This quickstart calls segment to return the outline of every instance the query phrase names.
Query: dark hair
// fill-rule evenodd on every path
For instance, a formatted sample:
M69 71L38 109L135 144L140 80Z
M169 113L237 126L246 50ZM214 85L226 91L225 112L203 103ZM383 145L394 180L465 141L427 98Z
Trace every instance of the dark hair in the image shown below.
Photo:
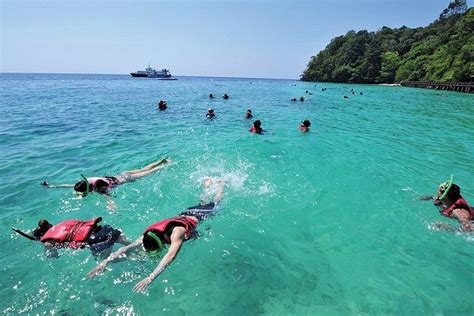
M146 251L154 251L158 249L158 245L157 241L148 235L144 233L143 238L143 245ZM161 240L164 244L161 234L156 231L157 230L153 230L153 234L154 232Z
M78 182L74 185L74 190L78 192L85 192L87 190L87 186L86 181L82 180Z
M38 239L42 237L52 226L47 220L43 219L38 222L38 226L33 232L33 236Z
M312 123L308 120L304 120L303 123L303 124L305 127L309 127L311 124Z
M261 125L261 121L259 120L257 120L253 122L253 124L255 128L259 128Z
M447 194L447 196L450 200L455 201L461 197L461 190L459 186L453 183L450 188Z

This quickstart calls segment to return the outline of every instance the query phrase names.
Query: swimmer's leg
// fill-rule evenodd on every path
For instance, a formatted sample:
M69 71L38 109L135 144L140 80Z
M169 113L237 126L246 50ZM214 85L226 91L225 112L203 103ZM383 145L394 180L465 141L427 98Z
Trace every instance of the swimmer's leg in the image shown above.
M128 172L122 174L116 177L118 178L119 184L121 184L134 181L140 178L144 177L157 171L165 167L170 161L171 160L162 159L166 162L164 162L160 164L156 164L153 168L144 170L143 169L135 170L132 173Z
M222 199L223 195L224 188L226 183L225 180L219 180L218 182L219 186L217 190L214 198L214 202L216 205L219 204Z
M124 172L124 174L131 174L138 173L150 170L151 169L153 169L158 166L161 165L169 163L170 161L165 158L163 158L144 167L140 169L137 169Z
M130 243L130 242L126 237L125 235L121 234L115 242L125 245L129 245Z

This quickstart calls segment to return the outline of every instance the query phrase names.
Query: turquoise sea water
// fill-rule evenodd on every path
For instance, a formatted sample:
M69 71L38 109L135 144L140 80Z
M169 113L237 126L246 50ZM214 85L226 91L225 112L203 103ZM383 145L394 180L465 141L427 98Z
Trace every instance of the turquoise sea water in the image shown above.
M383 86L308 83L286 80L205 78L182 77L177 81L140 80L126 76L84 75L0 74L0 204L1 246L0 311L7 314L54 314L61 315L96 314L152 314L297 315L333 314L468 315L474 314L474 236L442 232L428 228L434 221L457 222L440 217L431 203L417 200L420 195L434 194L438 184L453 174L466 199L474 204L474 168L473 95ZM85 276L97 263L88 250L61 250L59 259L46 259L41 243L31 242L11 231L11 227L32 230L42 217L54 223L67 219L86 219L101 215L106 223L122 229L130 239L136 239L149 224L173 215L198 202L202 189L200 181L206 176L223 177L228 181L219 215L200 224L201 238L186 243L174 263L150 285L145 295L132 293L133 285L150 273L158 262L140 254L110 265L106 273L90 280ZM108 209L104 198L95 194L79 200L70 189L43 189L39 182L75 183L82 173L88 176L110 175L142 167L166 155L177 163L143 179L118 187L112 192L118 209L114 212ZM249 106L268 132L263 136L248 133L251 122L242 117ZM302 134L297 127L304 118L313 121L311 133ZM168 111L159 113L155 106L160 99L168 100ZM204 116L208 107L214 107L217 118L209 122ZM290 97L306 96L306 102L289 102ZM225 92L232 97L226 101L220 98ZM206 97L210 92L218 98L211 100Z

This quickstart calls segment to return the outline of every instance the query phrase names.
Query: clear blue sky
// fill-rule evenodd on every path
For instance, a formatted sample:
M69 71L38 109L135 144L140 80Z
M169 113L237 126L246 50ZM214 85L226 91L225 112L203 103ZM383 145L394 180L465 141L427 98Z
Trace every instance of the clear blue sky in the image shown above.
M326 46L333 37L341 35L352 29L374 31L383 26L398 27L405 25L411 27L425 26L436 19L444 8L449 4L449 0L365 0L261 1L257 0L241 1L79 1L64 0L44 1L0 0L1 20L0 72L44 72L124 74L144 68L150 63L156 68L169 67L174 75L181 75L280 78L298 78L304 69L310 57Z

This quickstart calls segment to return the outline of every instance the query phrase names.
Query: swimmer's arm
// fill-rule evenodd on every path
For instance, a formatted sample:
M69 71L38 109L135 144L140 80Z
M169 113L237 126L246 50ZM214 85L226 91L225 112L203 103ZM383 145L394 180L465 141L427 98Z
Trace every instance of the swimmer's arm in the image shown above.
M96 275L104 271L108 263L113 261L130 250L138 247L142 245L142 237L141 237L134 242L126 246L120 248L116 251L112 253L112 254L97 265L94 269L90 271L87 275L89 278L93 278Z
M73 184L58 184L56 185L50 184L46 181L43 181L42 186L46 188L74 188L75 185Z
M112 197L112 196L107 193L102 193L104 194L100 194L106 199L106 208L111 211L115 213L117 209L116 203L114 201Z
M46 256L49 258L58 258L59 256L59 254L55 245L49 242L46 242L44 243Z
M174 229L174 230L171 236L171 244L167 254L163 257L158 265L150 275L142 280L138 283L137 283L133 289L133 291L138 292L142 291L158 276L163 272L166 268L175 258L178 254L185 238L185 228L179 227L181 229Z

